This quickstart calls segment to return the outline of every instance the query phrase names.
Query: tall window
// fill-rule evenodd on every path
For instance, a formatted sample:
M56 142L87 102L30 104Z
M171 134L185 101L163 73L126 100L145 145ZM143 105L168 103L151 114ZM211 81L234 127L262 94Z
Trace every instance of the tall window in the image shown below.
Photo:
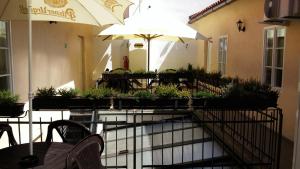
M219 43L218 60L218 70L223 76L226 72L226 68L227 56L227 50L228 38L226 37L222 37L219 39Z
M11 90L11 72L10 68L11 68L9 52L9 33L8 35L9 28L7 22L0 21L0 90Z
M274 87L281 87L282 85L283 64L284 53L285 43L285 35L286 31L285 28L281 27L273 27L275 28L270 28L265 30L264 37L265 37L264 54L264 75L263 79L265 84L268 84Z

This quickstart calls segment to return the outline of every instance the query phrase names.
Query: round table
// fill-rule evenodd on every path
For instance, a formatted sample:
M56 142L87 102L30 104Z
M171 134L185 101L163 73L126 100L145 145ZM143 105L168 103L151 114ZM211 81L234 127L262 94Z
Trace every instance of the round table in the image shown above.
M69 151L75 146L73 145L72 145L64 143L57 143L35 142L37 143L33 143L33 149L34 155L38 157L39 160L36 166L30 168L39 169L61 169L65 168L65 160ZM19 145L13 146L5 148L0 150L0 169L22 169L27 168L20 165L20 162L24 157L29 155L29 144L21 144Z

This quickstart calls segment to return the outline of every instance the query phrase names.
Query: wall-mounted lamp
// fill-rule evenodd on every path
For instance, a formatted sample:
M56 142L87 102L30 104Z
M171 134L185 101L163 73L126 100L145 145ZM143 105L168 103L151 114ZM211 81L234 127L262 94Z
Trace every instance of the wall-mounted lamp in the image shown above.
M239 33L240 32L242 32L240 31L245 32L246 28L245 27L244 21L243 23L241 20L239 20L236 22Z
M49 24L57 24L57 21L49 21Z

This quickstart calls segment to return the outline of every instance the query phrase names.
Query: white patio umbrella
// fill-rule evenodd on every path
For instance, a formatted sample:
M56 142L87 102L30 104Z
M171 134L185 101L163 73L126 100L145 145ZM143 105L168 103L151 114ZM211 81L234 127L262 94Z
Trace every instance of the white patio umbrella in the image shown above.
M113 14L119 14L124 12L127 7L126 4L130 5L130 3L124 3L128 0L0 0L0 20L28 20L28 25L29 29L28 36L28 63L29 85L29 114L28 112L29 120L29 124L30 132L29 130L30 155L33 155L32 134L32 101L33 97L32 86L32 74L31 76L32 68L32 21L51 21L66 22L86 24L94 25L99 26L110 24L121 23L122 20Z
M207 38L192 28L182 22L163 16L156 17L152 14L148 13L144 13L136 16L131 17L127 20L126 20L124 25L114 25L105 29L99 34L100 36L104 35L108 36L104 39L111 37L116 40L121 39L143 39L147 40L148 48L148 55L147 66L148 72L150 67L150 41L153 39L157 39L171 41L179 41L183 42L188 39L195 39L195 40L199 39L206 40Z

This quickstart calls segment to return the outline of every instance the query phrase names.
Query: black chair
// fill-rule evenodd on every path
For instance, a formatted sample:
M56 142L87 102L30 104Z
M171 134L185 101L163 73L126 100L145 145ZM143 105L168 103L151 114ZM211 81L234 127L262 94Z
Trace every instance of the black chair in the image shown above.
M84 125L83 125L74 121L68 120L57 120L59 121L55 121L49 124L48 129L47 137L46 138L46 142L51 142L53 139L53 130L55 129L60 136L64 143L67 143L75 145L76 144L82 140L84 138L92 134L91 133Z
M17 145L17 143L14 137L11 126L8 124L4 123L0 123L0 140L2 136L5 131L7 132L8 137L9 141L9 145L12 146Z
M97 134L93 134L85 138L77 144L75 146L72 150L68 153L66 161L66 169L104 169L104 167L102 166L100 157L104 149L104 142L101 136Z

